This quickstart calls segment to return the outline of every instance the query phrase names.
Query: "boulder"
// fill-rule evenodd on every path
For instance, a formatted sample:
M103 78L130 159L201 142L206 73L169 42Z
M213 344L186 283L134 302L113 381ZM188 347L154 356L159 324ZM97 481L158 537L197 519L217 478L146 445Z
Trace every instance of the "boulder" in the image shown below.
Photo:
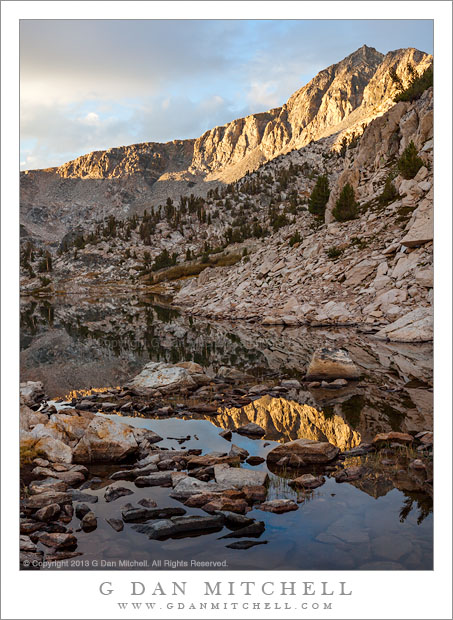
M43 383L38 381L29 381L20 383L20 394L21 402L26 405L29 406L35 405L43 400L45 396Z
M29 487L29 491L31 495L36 495L48 492L49 491L59 492L63 492L67 490L67 483L61 480L57 479L53 477L49 477L42 480L34 480L30 483Z
M433 235L434 231L433 226L433 216L432 201L428 199L424 199L413 214L413 222L404 238L401 240L401 244L407 247L417 247L433 240Z
M288 458L286 465L293 466L316 463L326 463L331 461L336 458L340 451L337 447L327 442L323 442L306 439L297 439L297 440L279 445L268 453L267 458L268 463L278 463L281 459Z
M35 412L26 405L21 405L20 408L19 418L20 426L20 430L25 432L29 432L36 426L40 424L46 424L48 420L48 416L39 412Z
M358 379L360 376L360 371L354 363L345 349L321 348L314 352L307 371L307 380L339 379Z
M21 433L20 442L20 447L22 448L29 449L43 456L50 461L54 462L71 463L73 456L72 448L60 440L49 436L38 438L31 436L25 436Z
M60 507L58 503L53 503L48 505L37 510L35 514L34 513L34 518L39 521L47 522L53 520L60 512Z
M111 420L108 418L97 416L90 421L83 436L74 449L73 458L75 462L82 463L109 462L117 462L122 460L131 454L137 452L138 446L132 427Z
M206 375L199 372L199 368L198 364L188 363L183 363L176 365L169 364L161 362L149 362L143 369L126 387L131 388L136 392L143 395L148 395L158 389L161 393L168 393L180 390L184 388L192 388L210 381Z
M84 531L91 531L97 528L97 519L94 512L90 511L84 515L81 521L81 526Z

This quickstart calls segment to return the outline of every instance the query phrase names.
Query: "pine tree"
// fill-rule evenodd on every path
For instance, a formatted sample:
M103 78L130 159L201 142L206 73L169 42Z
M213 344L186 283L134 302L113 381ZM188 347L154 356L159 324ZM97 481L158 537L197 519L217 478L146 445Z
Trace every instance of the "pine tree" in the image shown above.
M329 199L330 193L327 175L319 175L309 199L308 208L309 212L319 217L323 217L325 212L326 205Z
M358 204L355 199L354 189L348 182L343 188L332 212L334 218L338 221L346 221L356 219L358 215L357 208Z
M418 156L416 147L412 140L406 148L398 161L398 169L400 173L404 179L413 179L416 175L418 171L424 164L422 159Z

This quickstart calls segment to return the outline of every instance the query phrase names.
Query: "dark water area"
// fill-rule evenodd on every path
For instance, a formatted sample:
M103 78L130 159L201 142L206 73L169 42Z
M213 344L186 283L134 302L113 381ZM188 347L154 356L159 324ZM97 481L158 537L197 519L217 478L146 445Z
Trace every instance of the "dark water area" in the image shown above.
M263 439L250 439L234 432L232 442L263 458L278 443L309 436L309 426L299 405L308 404L318 412L317 423L330 441L343 450L373 438L376 433L394 430L413 433L432 429L432 346L380 342L353 329L318 329L266 327L248 324L219 323L183 316L155 297L95 299L65 297L58 300L24 300L21 306L21 380L41 380L50 398L65 397L80 389L122 386L149 361L196 361L214 374L222 364L246 370L255 377L255 383L277 384L284 378L302 378L314 350L321 346L344 346L364 374L361 382L340 390L302 389L277 398L265 397L249 405L224 410L217 416L192 415L175 418L108 415L113 419L155 431L165 439L158 446L181 450L181 445L170 437L190 437L182 448L202 448L203 454L215 451L228 452L232 444L218 435L221 430L256 421L267 430ZM279 515L254 509L246 515L264 522L266 528L258 540L266 543L244 550L226 548L235 539L221 539L230 529L206 532L201 535L152 541L125 522L123 531L116 533L104 519L121 517L121 509L128 501L135 505L141 498L153 498L159 507L183 506L188 514L207 515L201 509L187 508L169 496L171 488L137 488L133 482L108 479L120 466L90 466L90 476L102 479L86 491L100 498L93 506L99 525L93 532L77 531L79 556L50 568L69 569L206 569L200 562L220 562L209 569L296 570L428 570L432 568L432 498L426 491L423 478L408 469L408 463L419 456L402 447L389 456L376 453L344 461L345 466L363 464L369 473L353 483L338 483L328 476L324 485L304 495L289 486L289 473L268 470L266 462L252 468L266 470L270 479L267 499L290 498L298 502L298 510ZM135 493L108 503L104 499L105 486L129 487ZM78 531L81 523L75 517L69 526Z

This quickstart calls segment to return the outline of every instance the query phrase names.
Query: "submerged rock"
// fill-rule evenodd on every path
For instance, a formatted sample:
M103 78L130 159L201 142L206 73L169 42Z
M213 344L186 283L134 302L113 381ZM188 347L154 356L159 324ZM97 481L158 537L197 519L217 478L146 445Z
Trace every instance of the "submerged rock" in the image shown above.
M124 523L121 519L109 518L111 519L106 519L107 523L116 531L118 532L122 531L124 527Z
M308 489L314 489L324 484L326 479L322 476L314 476L311 474L304 474L292 480L290 483L291 486L302 487Z
M261 545L266 544L269 542L267 541L262 541L256 540L258 541L238 541L225 546L227 547L226 548L243 550L248 549L257 545Z
M342 349L322 348L314 352L307 371L306 380L313 380L338 379L357 379L361 376L359 370L350 357L346 350Z
M265 526L264 522L255 521L251 524L246 526L232 532L221 537L221 539L235 538L248 537L259 537L265 530Z

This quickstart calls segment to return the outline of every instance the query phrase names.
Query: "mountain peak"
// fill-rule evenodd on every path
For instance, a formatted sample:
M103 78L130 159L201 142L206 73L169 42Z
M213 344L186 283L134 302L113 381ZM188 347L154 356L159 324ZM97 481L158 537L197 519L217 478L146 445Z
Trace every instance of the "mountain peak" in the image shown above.
M365 44L359 48L346 57L343 62L349 60L355 62L365 61L373 64L381 62L385 55L378 51L374 47L370 47Z

